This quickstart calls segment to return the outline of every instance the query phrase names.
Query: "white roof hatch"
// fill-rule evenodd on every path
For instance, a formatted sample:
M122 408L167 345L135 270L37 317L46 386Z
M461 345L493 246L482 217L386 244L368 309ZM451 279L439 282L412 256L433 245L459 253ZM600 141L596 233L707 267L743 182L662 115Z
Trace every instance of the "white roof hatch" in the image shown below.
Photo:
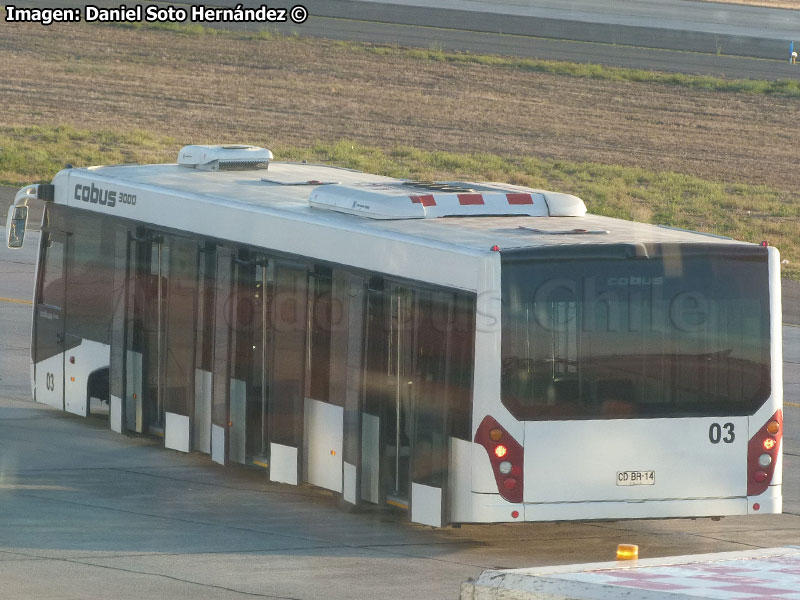
M494 216L513 215L536 216L585 216L586 208L581 199L571 195L497 183L399 181L395 182L339 184L323 185L315 188L310 194L309 203L313 207L378 219L410 219L464 216Z
M187 145L180 149L177 161L179 165L187 166L207 171L230 170L244 170L267 169L273 155L271 151L260 147L245 145Z

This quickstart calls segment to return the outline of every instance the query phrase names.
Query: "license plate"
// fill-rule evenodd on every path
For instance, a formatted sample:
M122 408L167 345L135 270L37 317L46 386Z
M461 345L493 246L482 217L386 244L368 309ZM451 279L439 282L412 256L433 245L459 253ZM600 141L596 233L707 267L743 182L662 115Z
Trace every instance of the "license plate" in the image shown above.
M622 471L616 473L616 485L621 486L644 485L654 485L655 481L655 471Z

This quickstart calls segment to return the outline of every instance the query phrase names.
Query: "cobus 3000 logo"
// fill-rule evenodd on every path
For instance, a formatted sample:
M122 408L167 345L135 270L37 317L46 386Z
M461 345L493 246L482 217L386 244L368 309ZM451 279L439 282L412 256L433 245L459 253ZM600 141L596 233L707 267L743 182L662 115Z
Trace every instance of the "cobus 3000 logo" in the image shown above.
M94 204L104 205L111 208L117 205L117 203L135 205L136 203L136 195L123 193L98 187L93 184L89 186L80 184L76 184L74 192L74 199Z

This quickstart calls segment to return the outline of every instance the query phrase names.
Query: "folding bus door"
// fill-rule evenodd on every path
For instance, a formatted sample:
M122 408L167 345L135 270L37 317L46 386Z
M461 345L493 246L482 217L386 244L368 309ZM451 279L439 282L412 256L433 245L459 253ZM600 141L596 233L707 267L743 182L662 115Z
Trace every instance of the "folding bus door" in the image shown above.
M362 369L365 350L366 288L364 278L342 271L334 270L334 300L331 355L337 359L331 369L331 396L341 398L343 407L342 424L342 459L341 488L343 501L354 506L361 496L362 464L362 424L365 417L363 410L363 395L364 379Z
M272 334L269 316L274 275L274 264L265 257L243 250L234 261L235 285L234 299L232 303L233 319L232 324L229 435L229 457L231 461L242 464L247 463L269 466L268 405L270 394L270 360L272 348Z
M213 393L212 382L214 339L214 327L216 276L216 245L206 241L199 246L198 277L195 323L196 333L195 338L194 399L191 443L193 449L210 455L211 452L212 403Z
M410 511L411 521L437 526L446 523L448 465L451 427L450 407L455 396L454 377L451 371L455 349L453 330L455 294L411 288L372 278L367 294L367 303L364 400L361 439L361 497L370 502L387 504Z
M361 483L361 498L374 503L384 503L407 510L410 502L410 463L412 431L411 406L413 355L413 292L409 289L374 277L370 280L367 296L367 306L364 409L362 422Z
M307 296L308 270L304 265L275 262L275 291L270 310L273 346L271 377L272 382L269 402L270 480L297 485L301 477L304 398L306 354Z
M413 418L411 448L411 521L439 527L446 522L446 489L449 448L448 408L452 391L449 384L451 379L449 354L453 316L453 294L423 290L415 294L412 359L413 369L408 385Z
M198 282L198 244L194 239L166 236L165 240L170 249L168 266L169 276L164 282L166 288L164 298L164 316L166 320L164 327L164 381L162 385L164 422L165 447L185 452L190 452L191 418L194 409L195 383L195 361L196 309Z
M65 340L65 269L67 249L67 236L60 232L43 232L40 249L38 286L35 309L35 339L33 351L33 359L35 363L35 400L60 409L64 409L64 362Z
M211 423L210 446L212 460L220 464L226 464L228 460L229 404L231 373L231 351L233 324L234 250L220 245L215 252L215 265L213 317L213 347L211 353Z
M410 501L410 467L413 420L414 368L414 293L407 288L393 285L388 296L388 322L387 391L381 417L382 425L381 431L382 479L386 503L397 507L408 509Z
M164 434L164 392L166 309L167 280L169 265L169 248L161 237L140 230L129 242L129 292L126 340L127 344L126 361L125 393L126 421L128 428L140 433Z

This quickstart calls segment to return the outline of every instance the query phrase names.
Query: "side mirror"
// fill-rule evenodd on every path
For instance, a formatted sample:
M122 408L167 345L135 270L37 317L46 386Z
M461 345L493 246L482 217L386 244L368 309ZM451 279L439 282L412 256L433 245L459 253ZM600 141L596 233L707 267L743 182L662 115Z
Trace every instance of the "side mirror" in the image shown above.
M7 247L11 249L20 249L23 245L28 213L28 206L12 206L9 208L6 226L7 242Z

